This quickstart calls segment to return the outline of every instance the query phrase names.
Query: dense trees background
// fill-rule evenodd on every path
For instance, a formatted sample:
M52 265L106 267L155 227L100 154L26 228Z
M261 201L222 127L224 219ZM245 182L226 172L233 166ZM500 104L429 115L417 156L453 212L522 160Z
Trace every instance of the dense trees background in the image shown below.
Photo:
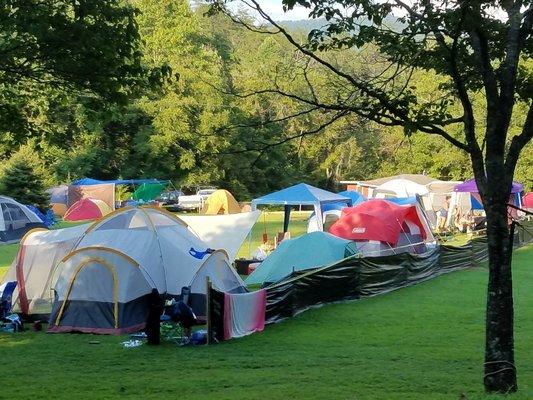
M84 82L68 87L55 84L46 71L36 79L1 79L0 85L0 170L4 170L23 155L49 186L85 176L104 179L109 178L151 177L171 179L176 187L210 183L228 188L241 200L303 180L311 184L333 187L338 179L367 179L398 173L426 173L441 179L465 179L473 176L468 158L461 152L447 145L442 138L416 134L406 137L403 129L380 126L360 118L341 115L331 125L320 110L300 107L294 102L269 95L245 96L264 87L266 82L294 93L306 92L313 86L334 98L339 90L322 75L317 67L303 58L281 37L261 35L238 26L223 15L205 16L206 8L200 4L191 8L187 0L135 0L131 3L139 10L131 14L140 34L140 49L124 50L123 57L141 57L139 65L132 61L130 68L136 71L155 71L162 66L170 66L173 75L158 85L137 84L134 90L123 93L117 87L103 87L97 91L88 91ZM348 49L328 56L333 62L362 75L380 61L372 47L366 47L363 56ZM515 178L531 189L533 185L528 169L533 161L533 148L531 144L524 150ZM417 77L415 90L419 95L438 96L438 82L428 72ZM292 22L289 27L303 37L312 26ZM92 63L86 67L90 71L98 66ZM321 136L311 133L321 130ZM484 116L478 116L480 125Z

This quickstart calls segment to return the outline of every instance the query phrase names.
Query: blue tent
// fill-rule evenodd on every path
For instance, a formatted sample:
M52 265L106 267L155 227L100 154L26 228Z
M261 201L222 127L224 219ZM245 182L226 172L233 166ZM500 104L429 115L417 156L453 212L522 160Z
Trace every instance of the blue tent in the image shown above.
M99 180L91 178L83 178L72 182L72 185L81 186L104 184L126 185L129 184L136 185L140 185L144 183L163 183L167 181L162 181L155 179L130 179L108 180Z
M256 199L252 200L252 210L256 209L258 205L284 205L285 209L284 228L284 232L288 231L288 226L290 214L291 206L300 205L314 205L315 213L319 216L318 221L322 221L322 209L325 204L336 203L343 203L350 207L351 199L347 197L321 189L312 186L304 183L299 184L277 191ZM322 230L321 225L318 230Z
M358 205L359 204L367 200L365 196L358 192L351 190L347 190L338 193L339 195L350 198L352 201L352 206Z
M247 285L256 284L265 284L277 282L288 276L295 271L301 271L329 265L348 257L358 253L357 248L353 241L345 240L324 232L312 232L294 239L289 239L283 240L274 252L269 255L245 281Z
M411 197L407 197L393 198L394 197L389 198L385 198L385 200L389 201L396 204L401 205L420 204L416 196L409 196Z

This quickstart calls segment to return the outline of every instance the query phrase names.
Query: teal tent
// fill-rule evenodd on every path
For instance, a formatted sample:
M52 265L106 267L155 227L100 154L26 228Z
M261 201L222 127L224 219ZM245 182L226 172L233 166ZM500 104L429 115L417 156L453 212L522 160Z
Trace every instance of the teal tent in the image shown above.
M274 252L269 255L245 281L247 285L258 284L262 285L279 281L288 276L295 271L301 271L329 265L357 253L357 248L354 242L336 237L326 232L316 231L296 238L283 240Z

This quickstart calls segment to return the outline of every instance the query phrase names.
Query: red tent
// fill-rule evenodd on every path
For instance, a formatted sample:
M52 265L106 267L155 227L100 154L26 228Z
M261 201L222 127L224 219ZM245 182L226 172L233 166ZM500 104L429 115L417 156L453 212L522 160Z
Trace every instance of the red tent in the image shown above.
M382 199L372 199L353 207L349 207L342 210L341 218L331 226L329 232L337 236L345 239L362 241L367 240L386 242L394 246L398 241L401 232L408 232L417 231L425 240L427 236L426 230L420 219L415 205L398 205Z
M522 197L522 207L526 209L533 209L533 192L529 192Z
M83 198L72 205L66 212L63 218L66 221L74 221L93 220L98 219L106 215L111 212L111 210L106 203L101 200L87 198Z

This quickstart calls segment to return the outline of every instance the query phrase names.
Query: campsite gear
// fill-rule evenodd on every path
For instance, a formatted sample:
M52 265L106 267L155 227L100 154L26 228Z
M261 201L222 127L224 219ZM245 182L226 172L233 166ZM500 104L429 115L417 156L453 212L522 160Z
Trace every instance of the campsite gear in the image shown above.
M317 221L322 221L322 208L325 204L334 203L343 203L350 207L351 199L347 197L321 189L312 186L304 183L302 183L277 191L253 200L251 209L256 210L258 205L284 205L284 227L283 231L287 233L290 217L291 206L296 205L310 205L314 207L315 213L318 216ZM317 230L322 231L323 229L322 224L318 224Z
M192 345L203 345L207 344L207 331L205 330L199 330L194 332L193 332L191 336L190 341Z
M235 214L241 212L241 208L239 204L234 197L229 191L223 189L219 189L214 192L205 200L203 208L201 212L203 214L213 215L222 214Z
M279 281L295 272L321 267L334 263L352 255L357 254L358 250L355 244L349 240L342 239L325 232L312 232L294 239L287 239L281 242L277 249L270 254L255 270L245 281L247 285L258 284L264 285Z
M29 230L36 228L45 228L45 226L38 216L27 207L11 198L3 196L0 196L0 208L2 212L0 214L0 244L7 243L14 243L20 240Z
M12 300L13 294L17 285L17 281L8 281L1 285L0 286L0 320L4 318L11 312L12 306Z
M341 217L330 229L330 233L342 238L356 241L359 251L366 256L379 256L401 252L421 253L426 251L425 243L434 241L433 235L420 207L416 205L409 205L401 206L382 199L371 199L357 206L343 209Z
M66 221L83 221L94 220L99 219L110 213L112 210L104 201L96 199L90 198L83 198L75 203L69 208L65 214L63 219Z
M3 330L10 333L20 332L24 330L22 321L21 321L20 317L16 314L10 314L0 319L4 324L4 326Z

